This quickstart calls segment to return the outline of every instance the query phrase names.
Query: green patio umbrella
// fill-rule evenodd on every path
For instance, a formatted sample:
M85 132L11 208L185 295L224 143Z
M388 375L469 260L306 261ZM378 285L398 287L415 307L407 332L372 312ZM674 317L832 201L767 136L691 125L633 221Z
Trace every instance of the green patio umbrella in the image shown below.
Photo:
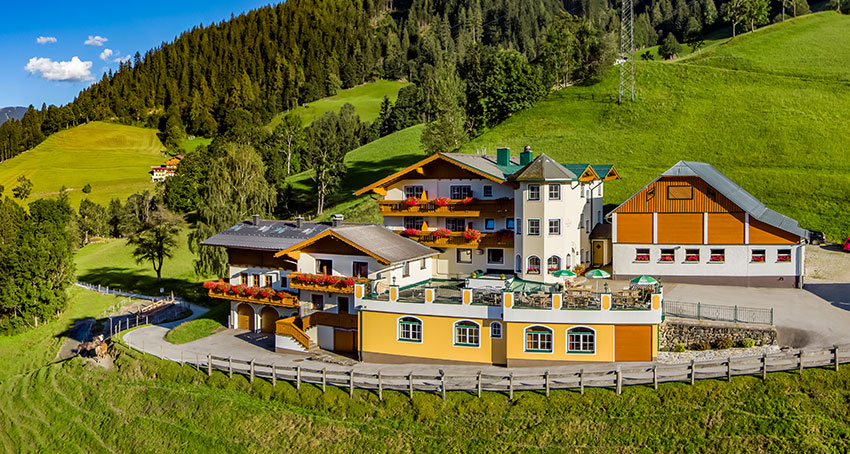
M659 282L655 278L645 275L641 275L631 280L630 282L632 285L645 286L650 286L655 285Z
M573 271L569 270L558 270L553 272L553 276L558 277L576 277L577 275Z
M608 279L612 276L607 272L603 270L599 269L593 269L585 272L584 276L589 278L596 279ZM596 290L598 293L598 282L597 280Z

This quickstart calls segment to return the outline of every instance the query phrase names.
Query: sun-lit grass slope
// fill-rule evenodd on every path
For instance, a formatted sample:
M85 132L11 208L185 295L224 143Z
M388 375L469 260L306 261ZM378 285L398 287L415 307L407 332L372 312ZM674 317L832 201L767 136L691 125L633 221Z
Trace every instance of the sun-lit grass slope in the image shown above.
M411 165L425 156L419 142L425 125L419 124L378 139L348 153L345 158L347 171L337 195L328 201L326 212L320 219L324 219L332 214L339 213L345 215L346 220L361 222L382 222L377 207L368 194L355 199L353 192L401 168ZM292 185L293 190L299 197L295 203L307 210L315 210L314 183L311 178L315 174L311 169L292 176L286 181Z
M189 251L187 239L189 228L184 226L178 238L178 248L173 251L173 257L165 260L162 272L163 282L157 285L155 272L149 262L137 264L132 254L133 249L125 239L104 239L84 247L77 251L75 260L78 279L84 282L152 295L158 294L160 288L164 288L167 293L174 290L176 294L183 295L199 300L205 291L201 285L204 278L194 275L193 260L197 257Z
M393 103L396 99L399 90L409 84L390 80L379 80L340 91L334 96L320 99L309 103L305 106L300 106L293 110L300 116L305 127L309 125L316 118L329 111L337 112L344 104L349 103L355 107L357 113L362 121L372 121L378 116L383 97L388 96ZM273 128L279 124L284 114L280 114L273 119L269 126Z
M599 84L573 87L554 93L533 107L514 116L465 146L464 150L470 152L479 147L510 146L516 153L526 145L564 161L615 164L623 180L606 184L606 203L618 205L679 160L698 160L712 164L775 210L799 220L804 227L825 231L833 240L850 231L850 162L847 158L847 126L850 115L850 86L846 82L790 77L755 72L733 71L700 65L641 62L637 69L638 101L620 106L616 104L618 73L614 70ZM821 46L818 28L810 28L809 41L816 48ZM850 18L840 18L848 23L844 32L845 42L850 41ZM734 55L735 43L723 47L725 52ZM771 40L779 47L782 40ZM800 47L806 41L798 37Z
M816 79L850 81L850 16L840 15L833 11L829 11L799 17L742 35L699 56L693 56L687 62L691 64L706 65L730 69Z
M30 199L57 195L62 186L71 189L70 199L75 209L83 197L105 205L114 197L124 199L132 193L154 188L150 180L150 166L162 164L165 160L161 152L164 148L156 135L157 130L102 122L93 122L53 134L36 147L0 164L0 185L5 186L5 193L11 196L11 190L17 185L17 177L24 175L33 182L33 191ZM88 183L92 188L91 194L84 194L81 190Z
M191 139L186 139L178 143L178 148L182 150L183 153L190 153L194 151L200 146L207 146L212 142L212 138L199 137L195 137Z

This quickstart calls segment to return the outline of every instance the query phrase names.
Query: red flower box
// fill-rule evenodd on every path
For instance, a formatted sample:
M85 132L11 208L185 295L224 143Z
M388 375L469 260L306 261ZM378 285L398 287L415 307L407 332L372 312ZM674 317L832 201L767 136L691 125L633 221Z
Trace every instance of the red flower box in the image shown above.
M406 236L416 236L420 234L420 231L416 229L410 228L409 228L402 231L402 234Z
M408 206L416 206L420 204L420 199L416 197L412 196L410 196L405 199L404 203Z
M436 197L438 198L434 199L434 203L436 206L440 206L440 207L449 205L451 200L447 197Z
M463 238L464 238L471 241L479 241L481 238L481 232L477 230L473 229L472 230L468 230L463 233Z
M217 285L217 289L219 292L226 293L231 290L232 286L227 282L218 282Z
M761 256L752 256L752 261L755 262L763 262L765 261L765 257L763 255Z
M270 288L262 288L260 291L260 295L265 298L270 298L276 295L276 291Z
M777 261L780 262L790 262L791 260L791 256L785 255L783 256L778 256Z
M698 262L699 260L699 256L697 255L689 255L687 256L686 257L686 262Z
M540 272L540 268L538 267L529 267L527 270L528 273L538 273Z
M724 262L725 260L725 256L723 255L712 255L711 257L711 261L714 262Z
M218 282L214 281L205 281L203 284L204 288L211 290L218 287Z
M250 286L252 287L247 287L245 290L246 293L251 296L255 296L260 292L260 288L255 286Z
M288 297L293 296L287 292L283 291L278 291L277 293L277 297L281 299L284 299Z
M445 228L441 228L435 231L434 231L432 235L436 238L447 238L451 235L451 231Z
M356 282L354 279L350 278L345 278L347 279L343 279L342 282L345 286L353 286Z
M467 204L473 201L473 198L471 197L466 197L462 199L461 198L461 203L466 204Z
M235 295L241 295L246 292L247 286L243 285L239 284L241 285L232 286L231 289Z
M650 260L650 259L649 255L637 255L635 259L635 261L644 262L646 262Z
M674 256L672 255L663 255L660 257L660 261L663 262L673 262L674 260Z

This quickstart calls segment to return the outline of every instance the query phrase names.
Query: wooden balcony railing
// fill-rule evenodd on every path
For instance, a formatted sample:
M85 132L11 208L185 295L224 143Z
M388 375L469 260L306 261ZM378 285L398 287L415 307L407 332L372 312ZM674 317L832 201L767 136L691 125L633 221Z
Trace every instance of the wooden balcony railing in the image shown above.
M493 248L514 248L514 237L512 232L482 233L480 240L471 240L463 237L463 232L451 232L448 237L436 237L433 232L422 232L417 235L405 235L402 230L397 232L430 247L459 248L470 248L474 249Z
M449 200L445 206L438 206L433 200L424 200L415 205L407 205L404 200L383 200L378 202L382 216L425 216L448 217L513 217L514 211L514 200L507 198L493 200L473 200L465 203L461 200Z
M228 300L271 305L289 308L298 308L300 305L297 296L282 292L278 292L276 296L268 297L264 297L259 294L252 296L248 294L236 294L231 291L226 292L222 292L216 289L210 289L208 294L211 298L215 298ZM281 293L284 295L281 297Z
M283 319L279 319L276 323L275 333L279 335L286 335L291 336L294 340L298 342L306 349L310 349L310 338L298 325L300 321L300 317L290 317Z
M369 279L340 276L333 276L294 272L288 275L289 279L289 287L294 289L314 291L338 293L353 294L355 283L368 283Z

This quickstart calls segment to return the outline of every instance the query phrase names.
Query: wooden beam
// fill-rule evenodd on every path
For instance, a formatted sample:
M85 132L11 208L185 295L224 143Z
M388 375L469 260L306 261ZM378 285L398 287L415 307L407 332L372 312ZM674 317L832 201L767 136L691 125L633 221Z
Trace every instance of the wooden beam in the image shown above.
M424 175L424 168L422 167L418 167L414 170L418 173L422 175Z

